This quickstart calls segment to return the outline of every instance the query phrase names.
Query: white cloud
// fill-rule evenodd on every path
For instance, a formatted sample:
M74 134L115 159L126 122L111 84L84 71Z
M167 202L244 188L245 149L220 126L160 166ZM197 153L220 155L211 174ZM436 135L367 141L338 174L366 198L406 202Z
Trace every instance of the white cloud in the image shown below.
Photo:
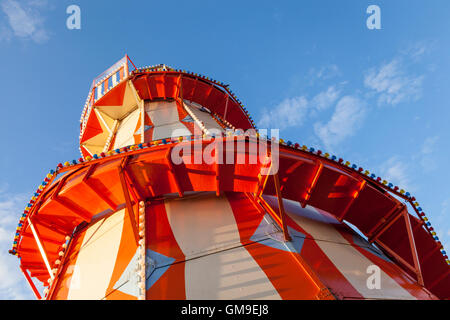
M0 271L0 299L35 299L24 277L21 273L19 267L19 260L14 256L8 254L8 250L11 249L13 238L21 210L26 203L27 198L23 195L14 195L7 192L7 185L1 185L0 188Z
M41 8L45 6L46 1L40 0L32 0L19 2L15 0L4 0L1 4L1 9L6 16L9 25L7 30L4 25L2 28L2 32L0 33L1 39L10 40L14 36L25 40L30 39L37 43L42 43L48 40L49 36L44 26L44 19L40 11Z
M49 3L48 5L48 0L28 0L28 4L31 6L38 7L48 7Z
M408 53L412 58L412 59L416 60L420 58L427 52L427 48L425 44L423 43L417 43L411 47Z
M378 104L386 104L395 105L399 103L412 100L414 101L420 98L422 91L422 86L423 76L406 76L402 68L400 59L395 59L390 62L378 68L373 68L368 71L364 79L364 83L366 87L373 90L379 94Z
M424 171L425 172L430 172L438 168L437 162L433 152L435 152L436 146L440 136L434 136L426 138L423 144L419 153L413 156L413 160L419 163Z
M450 198L445 200L442 203L441 217L442 216L447 216L445 215L450 214Z
M341 94L341 90L335 85L331 85L325 90L317 94L310 101L304 96L300 96L284 99L281 103L270 109L265 108L262 112L262 115L258 123L259 128L274 128L283 129L296 126L301 126L306 118L309 116L317 115L317 111L322 111L328 108L334 104Z
M315 123L314 128L315 133L321 140L327 148L331 148L354 134L356 130L360 128L361 124L365 117L366 111L366 106L364 102L358 98L353 96L344 96L339 101L336 106L334 113L328 123L324 124L320 122Z
M445 245L443 246L447 249L449 248L450 238L450 233L449 222L448 218L450 214L450 198L447 198L447 199L443 201L441 207L441 211L437 216L433 217L434 224L433 225L439 226L441 230L437 231L436 231L441 240L441 242Z
M339 97L341 92L338 88L337 90L335 85L329 87L326 91L323 91L318 94L313 98L311 103L313 107L314 107L319 110L324 110L331 106Z
M421 60L423 56L424 56L435 50L437 45L436 41L418 41L416 42L411 44L405 47L405 49L401 50L401 54L411 59L415 62L417 62Z
M333 64L325 66L321 67L318 71L315 71L313 68L312 71L313 75L318 79L322 79L325 80L330 79L336 76L340 75L340 71L337 65Z
M439 138L438 136L433 136L435 137L430 137L426 138L422 146L421 152L426 155L426 154L430 154L434 152L435 146Z
M258 125L261 128L271 128L282 129L295 126L300 126L303 122L307 115L308 102L306 98L302 96L298 96L300 97L288 98L286 99L273 108L269 109L265 108L262 112L262 115Z
M381 177L405 190L410 191L415 190L410 180L411 175L408 172L409 168L405 161L401 161L401 159L397 156L393 156L382 164L380 168L381 173Z

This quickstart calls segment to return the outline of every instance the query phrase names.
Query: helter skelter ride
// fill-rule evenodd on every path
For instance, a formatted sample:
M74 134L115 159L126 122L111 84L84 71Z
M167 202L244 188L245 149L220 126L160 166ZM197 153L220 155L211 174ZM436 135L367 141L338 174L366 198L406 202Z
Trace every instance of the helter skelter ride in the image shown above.
M362 168L319 150L249 132L256 127L251 118L227 85L198 74L161 65L128 71L130 59L126 56L94 80L81 119L80 147L82 158L59 165L46 176L21 216L11 253L20 258L20 267L37 297L41 298L32 278L39 280L45 287L43 299L446 299L450 298L450 273L449 260L430 223L413 196ZM265 159L254 161L255 148L265 144ZM209 153L214 161L204 161L202 153ZM379 279L370 284L369 278L378 272ZM174 154L184 161L175 161ZM360 231L355 233L349 223Z

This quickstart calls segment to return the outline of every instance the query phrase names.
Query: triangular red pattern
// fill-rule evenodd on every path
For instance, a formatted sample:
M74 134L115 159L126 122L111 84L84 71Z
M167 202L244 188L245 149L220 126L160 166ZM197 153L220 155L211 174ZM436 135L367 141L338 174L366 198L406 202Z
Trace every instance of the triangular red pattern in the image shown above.
M103 133L103 131L99 121L95 112L91 112L91 113L88 120L82 137L80 141L80 143L82 143L94 137L99 134Z
M144 131L144 141L146 142L151 141L153 140L152 136L153 138L154 125L150 117L147 112L145 112L144 117L144 122L145 126L150 126L151 128L147 130Z
M179 117L180 121L182 121L185 117L189 115L186 110L182 107L181 106L179 102L178 103L178 100L176 104Z
M123 101L126 88L127 84L127 81L125 81L115 87L108 92L95 103L95 106L119 106L123 105Z
M144 124L148 126L154 126L153 122L152 122L150 117L146 111L144 115L145 116L144 120Z
M154 126L147 112L145 112L144 115L144 142L147 142L152 140L153 127ZM142 117L139 117L139 118L134 131L134 136L135 144L139 143L141 139L140 137L141 121ZM151 128L147 130L146 131L145 126L151 126L152 128Z
M140 140L140 132L137 132L140 130L141 124L141 118L140 116L136 125L136 127L133 134L135 144L137 144Z

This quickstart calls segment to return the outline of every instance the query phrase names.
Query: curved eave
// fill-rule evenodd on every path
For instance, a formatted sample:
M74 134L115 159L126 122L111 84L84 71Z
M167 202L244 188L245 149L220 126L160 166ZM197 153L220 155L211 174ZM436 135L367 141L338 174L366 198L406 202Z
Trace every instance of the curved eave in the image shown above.
M141 98L150 100L155 99L175 98L179 96L187 100L193 101L207 108L230 122L237 128L245 130L255 127L252 119L237 97L229 90L227 86L220 84L216 81L199 76L176 71L159 71L155 72L134 72L131 78ZM177 91L180 81L180 75L182 85L181 92Z
M103 96L93 103L93 108L102 108L105 112L108 108L123 109L121 113L126 113L129 106L127 102L127 82L132 81L140 100L164 100L181 98L187 100L193 101L207 108L229 122L236 128L245 130L256 127L252 119L235 95L231 93L228 87L215 81L199 76L177 71L144 71L142 72L134 72L127 78L104 94ZM81 127L80 136L80 143L82 144L99 134L106 133L101 128L100 123L92 109L86 116L87 118L86 125ZM88 154L82 150L82 155L87 156Z
M181 195L190 191L240 192L269 195L277 195L271 176L260 175L263 163L249 164L248 158L245 164L186 164L186 160L180 165L173 164L168 156L171 148L180 143L185 145L195 143L192 141L156 145L147 144L96 160L60 168L57 174L65 174L49 185L40 195L28 216L37 222L44 246L53 265L66 235L83 222L89 222L95 216L124 204L125 200L120 180L119 169L126 161L125 170L128 181L135 186L134 191L141 198L163 197L169 194ZM406 207L394 195L408 201L412 200L363 174L337 161L292 146L280 145L279 178L283 198L310 205L333 215L341 221L345 220L358 228L368 239L372 239L390 256L397 255L402 261L397 258L398 265L415 278L414 272L403 264L415 265L408 238L408 231L402 214L406 212L410 220L425 285L432 292L441 298L449 298L450 269L440 251L441 246L425 227L424 221L408 213ZM48 278L28 224L25 224L19 237L17 253L21 259L22 266L43 282ZM245 140L248 145L248 137L216 138L216 140L227 139ZM202 141L203 148L212 141ZM237 154L234 147L235 163Z

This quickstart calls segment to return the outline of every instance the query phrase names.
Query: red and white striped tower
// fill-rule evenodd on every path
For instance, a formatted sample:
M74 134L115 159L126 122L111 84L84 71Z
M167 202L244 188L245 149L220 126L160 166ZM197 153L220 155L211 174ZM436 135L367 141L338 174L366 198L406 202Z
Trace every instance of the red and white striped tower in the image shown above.
M381 299L444 299L450 297L450 278L448 258L428 220L414 197L403 190L359 167L332 155L295 143L266 137L256 129L251 117L227 85L195 73L160 65L128 71L127 56L94 80L81 118L80 143L81 159L60 164L45 177L21 217L11 252L20 258L20 267L39 299L40 295L31 278L41 281L46 288L44 299ZM355 233L349 224L360 230Z

